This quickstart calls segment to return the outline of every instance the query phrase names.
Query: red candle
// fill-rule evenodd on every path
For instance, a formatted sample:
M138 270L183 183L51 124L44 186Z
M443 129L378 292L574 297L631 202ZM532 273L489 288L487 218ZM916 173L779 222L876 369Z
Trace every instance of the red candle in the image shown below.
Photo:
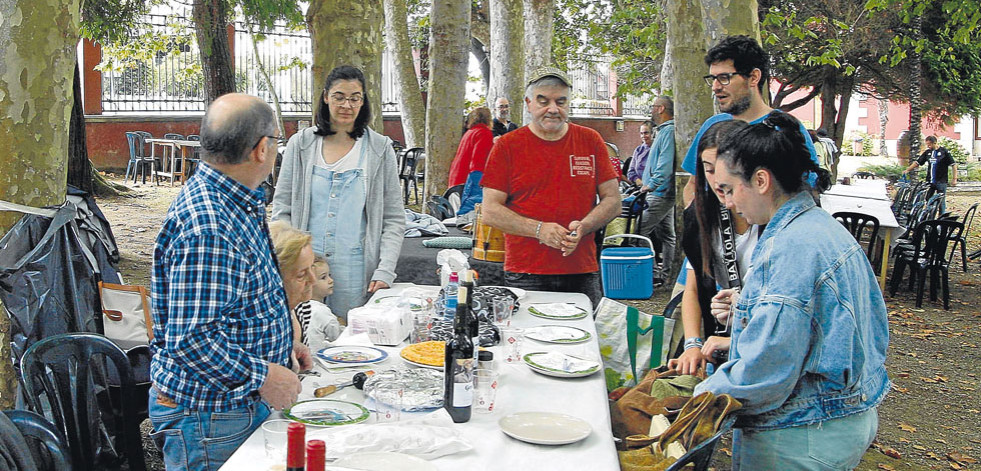
M288 425L287 430L287 471L303 471L305 462L304 448L305 446L305 426L301 423L293 422Z
M306 451L307 459L306 466L306 471L325 471L325 442L322 440L310 440L306 445Z

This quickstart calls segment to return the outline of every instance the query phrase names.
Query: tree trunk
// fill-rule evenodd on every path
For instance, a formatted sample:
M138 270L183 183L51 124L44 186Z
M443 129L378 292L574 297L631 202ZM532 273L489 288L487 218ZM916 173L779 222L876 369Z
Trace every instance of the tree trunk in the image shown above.
M401 98L400 109L406 148L419 147L424 144L425 118L425 110L420 87L414 67L411 44L408 37L407 12L406 0L384 0L387 33L386 40L394 61L393 72L400 91Z
M313 0L308 9L306 19L311 36L313 53L312 80L312 97L320 101L325 78L333 68L342 65L350 65L358 68L364 73L367 89L364 94L369 98L372 119L370 123L372 128L379 133L384 132L381 108L382 64L382 55L384 47L383 31L385 27L384 12L381 2L350 0Z
M520 125L522 116L518 110L523 109L524 82L524 20L522 0L491 0L490 7L491 28L490 33L490 58L491 78L487 96L488 104L492 107L499 97L506 97L511 103L511 119Z
M684 156L702 122L713 114L713 105L710 88L706 87L702 77L706 72L704 57L706 50L706 43L699 6L694 0L667 0L666 5L666 16L672 20L668 22L667 29L669 49L666 54L672 61L671 69L673 73L669 80L673 85L676 156L674 169L679 172L682 159L678 155ZM675 230L676 234L683 234L683 217L684 204L683 191L689 177L677 177L675 184L676 189ZM672 265L676 270L682 266L683 250L676 250ZM673 273L667 280L673 280L677 273Z
M73 98L73 78L76 65L76 47L79 36L80 0L0 0L0 51L5 55L0 63L0 129L4 130L0 139L0 200L36 207L62 204L66 196L68 140ZM10 360L10 325L8 316L4 314L0 316L0 409L13 409L17 381ZM22 216L17 213L0 211L0 236L4 235Z
M921 97L922 63L922 55L913 47L910 52L908 57L911 62L910 71L910 86L909 90L910 108L910 125L909 129L910 145L910 161L919 156L922 130L921 129L922 101ZM922 35L922 17L919 15L913 15L911 28L912 34L914 40L919 40Z
M92 178L93 170L87 152L85 125L84 112L82 102L81 81L80 77L79 64L76 64L73 82L73 102L69 130L68 169L67 183L81 190L92 193L93 189L93 182Z
M888 122L888 99L883 98L878 100L879 110L880 129L879 136L879 155L887 157L888 155L888 148L886 144L886 129Z
M699 3L704 31L704 42L707 50L719 43L723 38L734 35L749 35L762 45L759 26L758 13L759 6L757 0L701 0ZM770 104L769 87L764 88L763 99L766 103ZM706 69L703 61L702 70Z
M470 42L470 50L477 62L481 72L481 76L485 92L489 91L490 72L490 66L488 49L485 49L485 45L475 37L472 36ZM488 96L486 102L490 105L490 100Z
M448 172L461 138L465 98L470 39L470 3L457 0L432 0L429 61L431 74L429 84L425 140L425 146L427 159L424 197L441 194L446 187Z
M524 6L525 77L530 77L530 73L540 66L549 66L553 64L552 51L552 40L554 28L554 20L555 0L523 0ZM528 123L531 119L530 114L524 109L523 122Z
M225 0L198 0L192 3L192 17L195 27L195 35L202 62L202 71L204 78L205 100L206 106L221 95L234 92L235 88L234 73L227 30L228 17Z
M674 84L673 80L674 74L674 61L672 53L673 49L672 39L670 34L666 37L664 55L659 79L661 94L669 94L674 88ZM651 112L648 116L651 117L653 109L652 107Z

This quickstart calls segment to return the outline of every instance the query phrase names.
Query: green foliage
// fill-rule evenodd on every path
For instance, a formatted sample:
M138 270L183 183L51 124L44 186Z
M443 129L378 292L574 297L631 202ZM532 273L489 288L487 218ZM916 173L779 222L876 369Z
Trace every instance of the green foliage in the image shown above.
M553 55L560 67L568 68L570 62L582 57L605 56L612 58L612 66L617 73L618 83L617 96L638 95L655 92L660 86L659 77L666 36L666 29L663 23L663 12L658 3L647 0L623 0L608 2L597 2L585 0L557 0L553 42Z
M859 168L858 170L871 172L878 177L884 178L894 182L898 181L906 167L898 163L896 164L872 165L866 165Z
M146 0L87 0L82 2L80 30L81 37L105 44L108 43L124 41L133 36L135 28L140 18L149 11L150 1Z
M951 155L958 164L966 164L970 155L959 142L949 138L942 136L938 138L938 146L946 148Z
M966 164L965 170L966 168L966 176L958 179L958 181L972 181L974 182L981 181L981 164L975 162ZM960 165L959 168L960 171Z
M852 145L855 139L862 139L862 146L861 153L856 155L863 156L874 156L878 155L879 143L879 139L867 133L859 131L852 131L843 144L848 146L842 153L855 156Z

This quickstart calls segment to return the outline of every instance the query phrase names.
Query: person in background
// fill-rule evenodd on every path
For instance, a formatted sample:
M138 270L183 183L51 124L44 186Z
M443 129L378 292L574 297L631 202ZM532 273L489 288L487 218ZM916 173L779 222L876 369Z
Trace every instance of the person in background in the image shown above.
M270 414L270 408L279 410L294 404L301 390L300 380L290 366L305 369L313 367L309 349L292 341L291 316L270 240L265 215L264 192L258 188L271 172L276 160L279 131L272 108L258 98L241 94L224 94L209 105L201 124L202 162L169 208L155 245L151 280L153 327L149 415L153 428L151 436L161 451L168 470L217 470Z
M773 109L767 105L763 98L766 88L769 84L769 58L756 40L744 35L739 35L725 38L707 52L705 62L709 69L709 74L703 77L711 89L721 112L704 121L687 151L681 168L690 174L695 175L696 150L700 138L709 127L716 122L737 119L753 124L761 122ZM684 205L690 204L694 194L694 179L689 179L683 191ZM815 163L819 163L811 140L801 123L801 132L805 134L806 144ZM814 183L814 176L808 176L809 185Z
M672 278L674 254L676 245L675 214L675 142L673 112L673 100L665 96L660 96L654 102L654 119L657 124L656 137L651 147L649 157L643 174L641 191L646 193L646 200L648 207L643 213L639 234L645 236L651 236L659 242L662 261L661 267L655 266L653 276L655 285L663 285L665 281Z
M312 237L307 233L294 229L286 221L275 221L270 224L270 232L276 252L279 267L287 297L287 302L293 314L294 330L294 342L305 345L316 351L325 347L342 333L343 327L327 306L314 298L313 288L317 281L314 267L315 259L311 244Z
M731 276L738 276L741 281L749 271L751 257L761 230L760 226L751 225L739 214L725 208L723 195L715 189L716 160L718 143L725 135L746 126L745 122L736 120L718 122L710 127L699 142L694 203L684 210L684 233L681 242L688 261L686 265L687 275L681 307L685 338L684 351L679 358L670 360L668 366L682 374L694 374L709 363L718 365L730 347L728 329L718 324L710 311L713 296L721 289L732 287ZM736 273L729 272L733 260L726 260L724 227L732 230L733 250Z
M449 187L461 184L466 184L461 194L461 204L457 212L457 225L461 226L471 222L475 219L473 213L475 205L481 202L482 196L479 184L482 177L487 158L494 144L492 132L489 127L491 118L490 110L485 107L478 107L469 113L467 120L468 131L464 134L449 172Z
M890 385L884 365L888 343L888 320L884 301L868 258L850 233L825 211L816 206L808 184L800 177L807 171L817 175L813 190L824 191L830 186L830 175L812 161L799 122L789 114L774 112L758 123L726 135L719 147L716 171L716 188L724 192L727 208L741 214L751 224L766 225L752 257L752 268L731 307L711 308L718 321L733 325L729 360L695 388L694 395L707 391L731 395L742 403L733 433L733 470L794 469L854 469L875 437L878 425L877 406L885 397ZM722 290L717 297L733 300L733 290Z
M927 149L903 171L903 176L925 164L929 163L926 180L930 186L927 195L927 200L937 192L945 194L949 181L951 186L957 186L957 164L947 149L937 145L937 137L932 135L926 138ZM941 200L940 213L946 212L945 197ZM952 177L948 178L948 170L952 167Z
M316 256L313 264L315 278L312 290L314 300L322 301L333 292L334 281L330 276L330 270L326 259L322 256Z
M630 159L630 167L626 175L628 180L637 186L643 186L643 181L642 177L644 173L652 144L654 139L653 131L654 127L652 121L646 121L640 125L640 136L643 142L636 147Z
M326 300L333 313L345 320L350 309L364 305L371 293L392 285L404 234L405 217L395 154L390 139L369 129L370 109L363 73L357 67L338 66L329 73L317 105L316 125L302 130L290 138L286 148L272 206L272 219L289 221L292 227L311 233L314 255L324 255L331 267L336 289Z
M806 130L811 139L817 155L819 166L829 172L832 172L834 159L831 149L827 147L825 141L822 141L815 130Z
M500 138L493 148L481 183L484 189L482 218L486 224L505 233L505 281L508 286L538 290L585 293L594 305L602 298L594 238L589 235L604 227L620 213L620 197L616 174L609 159L601 157L606 154L605 143L597 131L568 122L571 82L564 72L546 66L531 73L525 95L525 103L532 118L530 124Z
M509 120L510 112L510 104L508 98L500 97L495 100L495 111L496 113L493 122L492 132L495 139L507 133L519 129L517 125Z

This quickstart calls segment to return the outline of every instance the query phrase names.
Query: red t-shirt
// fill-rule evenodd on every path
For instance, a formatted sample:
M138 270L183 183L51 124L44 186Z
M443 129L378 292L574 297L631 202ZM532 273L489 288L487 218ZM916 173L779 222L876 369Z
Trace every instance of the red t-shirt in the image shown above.
M557 223L567 228L572 221L582 219L597 205L598 184L616 178L616 173L608 156L604 140L595 130L570 123L567 134L559 141L547 141L538 137L526 126L502 136L494 146L488 159L481 186L502 191L508 195L506 207L523 216L542 221ZM563 257L561 251L539 243L535 238L505 234L505 256L504 269L509 272L543 274L575 274L597 272L596 247L591 237L584 237L574 252L567 257Z
M474 171L483 171L488 156L493 145L493 133L486 125L478 123L469 129L463 136L451 166L448 179L448 186L450 187L461 184L465 184L469 174Z

